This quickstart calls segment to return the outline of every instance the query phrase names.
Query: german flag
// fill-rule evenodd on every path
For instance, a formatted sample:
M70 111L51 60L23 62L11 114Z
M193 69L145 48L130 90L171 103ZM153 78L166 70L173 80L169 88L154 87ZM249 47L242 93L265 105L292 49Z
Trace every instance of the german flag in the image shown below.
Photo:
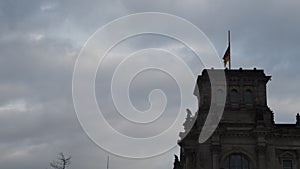
M227 64L230 60L230 47L229 45L223 57L224 65L225 68Z

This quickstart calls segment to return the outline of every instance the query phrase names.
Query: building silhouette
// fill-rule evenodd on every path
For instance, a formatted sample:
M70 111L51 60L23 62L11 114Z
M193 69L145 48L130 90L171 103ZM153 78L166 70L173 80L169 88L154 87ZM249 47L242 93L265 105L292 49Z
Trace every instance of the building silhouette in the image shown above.
M241 69L235 70L231 70L225 69L226 83L227 81L227 91L216 90L218 97L226 93L226 101L223 116L217 128L209 139L201 145L198 141L199 135L206 119L211 103L211 88L208 71L223 71L225 70L205 70L198 77L196 87L199 89L194 92L198 99L199 108L195 117L191 117L191 113L188 112L187 122L183 125L188 125L192 118L196 118L192 126L191 130L185 133L180 133L181 139L178 143L180 147L180 160L176 159L173 165L175 169L267 169L300 169L300 118L298 113L295 124L276 124L274 121L274 116L267 104L267 92L266 87L272 76L266 76L263 70L245 70ZM213 102L218 104L218 99Z

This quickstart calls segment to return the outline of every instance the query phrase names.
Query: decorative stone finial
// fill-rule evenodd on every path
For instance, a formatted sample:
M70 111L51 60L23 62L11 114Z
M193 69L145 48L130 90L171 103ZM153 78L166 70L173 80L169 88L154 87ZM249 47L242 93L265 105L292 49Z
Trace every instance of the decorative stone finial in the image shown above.
M300 117L299 113L297 113L296 118L296 125L300 127Z
M184 127L185 132L187 132L191 127L193 121L193 117L191 111L188 109L186 109L187 115L186 120L183 125Z
M173 155L175 156L174 165L173 169L181 169L180 163L179 159L177 155Z

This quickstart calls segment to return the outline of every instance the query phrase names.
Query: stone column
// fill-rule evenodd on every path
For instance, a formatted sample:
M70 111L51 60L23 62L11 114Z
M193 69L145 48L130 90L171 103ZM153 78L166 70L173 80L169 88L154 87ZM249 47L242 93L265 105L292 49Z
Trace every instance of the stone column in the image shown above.
M212 140L211 144L212 160L212 169L220 169L220 163L219 165L220 155L220 136L216 131L215 133L211 138L211 142Z
M188 169L195 169L196 163L195 154L193 150L188 150L187 152L186 150L185 156L186 160L185 163L185 167L183 168Z
M191 158L190 153L186 152L185 155L185 169L189 169L190 168Z
M256 156L257 162L257 169L265 169L267 168L266 157L266 146L267 146L265 137L265 133L263 132L258 132L256 138L257 136L257 143L256 148L257 158Z
M297 150L297 169L300 169L300 150Z
M256 152L257 150L257 168L260 169L265 169L267 168L266 163L266 156L265 158L266 149L265 145L257 145Z
M211 151L212 153L212 168L215 169L220 169L220 162L219 164L220 156L220 146L218 145L212 145Z

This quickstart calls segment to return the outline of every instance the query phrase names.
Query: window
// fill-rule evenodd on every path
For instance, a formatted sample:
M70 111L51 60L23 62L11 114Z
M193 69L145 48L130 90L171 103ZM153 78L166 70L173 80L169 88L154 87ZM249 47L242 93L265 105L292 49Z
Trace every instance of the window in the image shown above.
M292 160L283 160L282 164L283 168L284 169L292 169L293 168L292 165Z
M230 97L231 103L233 103L237 104L239 102L239 98L238 91L236 89L232 89L230 93Z
M229 156L225 159L225 169L250 169L249 165L249 161L247 157L245 155L241 154L233 154Z
M253 104L253 95L251 90L249 89L247 89L244 94L244 98L245 104Z
M216 100L217 104L220 104L225 103L225 99L226 100L224 91L220 89L218 89L217 92L216 96Z

